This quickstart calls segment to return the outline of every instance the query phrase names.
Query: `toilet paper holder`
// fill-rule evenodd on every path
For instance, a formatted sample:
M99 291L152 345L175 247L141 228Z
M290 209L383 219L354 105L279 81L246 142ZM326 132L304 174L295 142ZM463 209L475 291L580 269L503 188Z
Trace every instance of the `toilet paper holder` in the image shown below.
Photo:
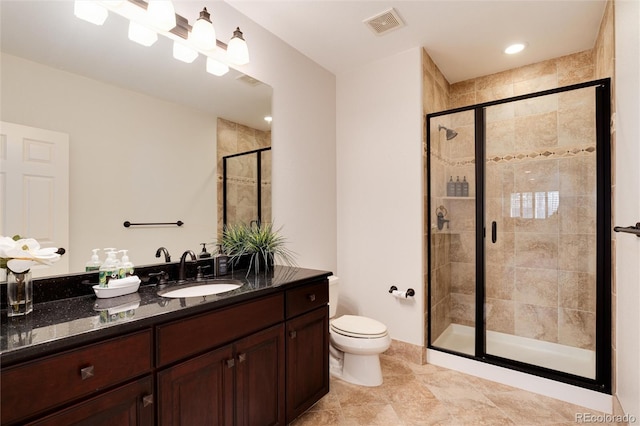
M389 292L391 294L395 296L396 297L400 297L404 296L406 298L415 296L415 292L412 288L408 288L405 292L399 292L397 287L394 285L390 287Z

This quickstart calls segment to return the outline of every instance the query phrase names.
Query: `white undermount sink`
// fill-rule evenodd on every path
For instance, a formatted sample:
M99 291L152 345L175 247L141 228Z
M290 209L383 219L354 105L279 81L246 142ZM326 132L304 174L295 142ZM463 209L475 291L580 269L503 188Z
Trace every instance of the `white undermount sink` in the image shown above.
M158 295L169 298L177 298L200 297L222 293L234 290L242 286L242 282L237 280L222 280L219 282L207 282L199 284L191 284L172 289L165 289L158 292Z

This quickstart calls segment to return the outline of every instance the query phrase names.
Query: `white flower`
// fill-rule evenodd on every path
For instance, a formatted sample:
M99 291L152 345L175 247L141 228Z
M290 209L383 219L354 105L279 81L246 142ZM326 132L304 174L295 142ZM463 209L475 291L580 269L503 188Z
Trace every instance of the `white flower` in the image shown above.
M50 265L58 260L61 256L57 252L58 248L40 248L40 244L36 240L31 238L14 240L13 238L1 236L0 239L0 266L7 268L15 273L21 273L26 271L37 265Z

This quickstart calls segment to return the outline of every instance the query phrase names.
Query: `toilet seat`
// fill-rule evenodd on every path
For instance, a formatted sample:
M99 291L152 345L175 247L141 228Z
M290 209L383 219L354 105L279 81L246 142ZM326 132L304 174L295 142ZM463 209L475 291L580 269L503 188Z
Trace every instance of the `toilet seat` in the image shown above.
M350 315L345 315L332 321L330 327L333 332L349 337L365 339L372 339L384 337L387 335L387 328L383 323L367 317Z

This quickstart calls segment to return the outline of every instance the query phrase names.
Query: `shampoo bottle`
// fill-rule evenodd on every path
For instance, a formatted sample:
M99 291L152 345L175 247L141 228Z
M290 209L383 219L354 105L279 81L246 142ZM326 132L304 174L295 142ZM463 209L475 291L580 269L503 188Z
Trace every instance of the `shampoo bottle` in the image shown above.
M452 176L450 176L450 179L448 183L447 181L446 191L446 195L449 197L455 196L455 183L452 178Z
M470 196L469 195L469 182L467 182L466 177L466 176L463 177L462 188L462 192L461 196L466 197Z
M134 274L134 265L129 259L127 254L128 250L119 250L123 253L119 270L118 274L119 278L123 278L131 276Z
M104 262L99 269L99 287L108 287L108 282L113 278L118 278L118 262L116 258L116 253L114 249L105 249L107 252L107 256Z
M458 175L455 184L455 196L458 197L462 196L462 183L459 179L459 177Z
M90 260L86 263L85 267L85 271L88 272L97 271L99 270L102 263L99 259L97 252L100 250L98 249L92 249L92 253L93 253Z

